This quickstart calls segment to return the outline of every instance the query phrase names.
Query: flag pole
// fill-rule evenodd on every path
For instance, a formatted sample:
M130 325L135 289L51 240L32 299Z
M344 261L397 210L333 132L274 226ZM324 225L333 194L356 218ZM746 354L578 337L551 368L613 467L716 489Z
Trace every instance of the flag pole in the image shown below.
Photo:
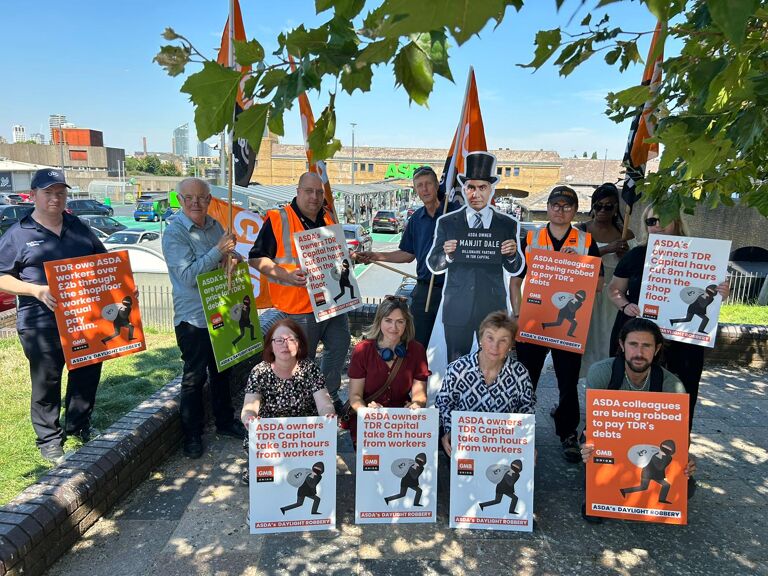
M228 145L225 153L227 169L228 191L228 204L227 233L232 235L233 227L233 156L234 132L234 124L237 106L236 104L232 111L232 121L231 128L228 133ZM228 67L234 70L234 42L235 16L234 12L235 0L229 0L228 39L229 44L228 57ZM232 254L227 254L225 260L225 265L227 277L227 287L230 292L232 289L232 273L231 266Z
M446 176L445 183L446 188L442 214L447 214L450 192L452 190L453 182L455 175L455 168L458 154L461 148L461 144L462 136L461 131L465 121L468 100L471 83L471 79L473 75L473 67L470 65L465 92L465 98L463 104L459 123L455 132L454 145L452 160L449 165L448 172ZM425 312L429 311L431 301L431 297L434 286L435 274L431 273L430 281L425 306ZM447 186L451 186L451 190Z

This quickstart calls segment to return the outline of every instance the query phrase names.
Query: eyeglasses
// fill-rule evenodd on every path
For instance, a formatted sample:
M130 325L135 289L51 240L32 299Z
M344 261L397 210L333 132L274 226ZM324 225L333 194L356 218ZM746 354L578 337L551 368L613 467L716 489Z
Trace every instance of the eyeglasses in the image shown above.
M570 204L550 204L551 209L556 212L570 212L573 210L574 206Z
M598 203L593 205L593 209L595 212L608 211L613 211L617 205L614 203L602 204Z
M203 197L193 196L181 196L186 204L191 204L195 203L202 204L206 204L210 202L212 196L208 195Z
M272 338L272 343L281 345L284 344L294 344L298 342L297 338L291 337L283 337L281 338Z
M644 220L645 225L648 227L652 227L658 225L660 221L660 219L656 217L649 217Z

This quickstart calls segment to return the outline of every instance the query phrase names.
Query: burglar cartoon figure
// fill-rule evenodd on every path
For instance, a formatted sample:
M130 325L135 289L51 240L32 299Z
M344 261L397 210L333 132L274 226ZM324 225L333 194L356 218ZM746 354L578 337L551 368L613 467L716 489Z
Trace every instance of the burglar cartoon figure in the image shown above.
M563 293L559 293L554 296L553 301L559 298L563 304L556 303L554 304L560 308L556 322L542 323L542 329L559 326L566 320L570 323L570 327L567 333L568 336L572 336L578 324L575 319L577 312L581 308L586 297L586 292L583 290L578 290L573 296L568 299L563 298Z
M134 339L134 325L130 322L129 318L132 310L133 300L130 296L123 297L122 304L118 304L110 305L116 307L116 315L113 320L114 333L113 334L102 339L102 343L105 344L109 341L119 336L122 328L128 328L128 339L129 341Z
M694 316L699 316L702 320L697 332L706 333L706 327L710 321L706 313L709 306L714 300L717 294L717 285L712 284L707 286L705 290L697 289L685 289L683 297L685 302L685 293L696 298L689 304L686 317L678 319L670 319L670 325L673 326L677 323L685 323L691 321Z
M385 501L387 505L394 500L404 498L409 488L415 490L415 495L413 503L414 506L421 507L420 500L422 493L422 489L419 485L419 478L423 472L427 459L425 453L420 453L416 455L415 459L407 469L406 473L401 477L400 488L400 492L395 495L385 497Z
M665 477L666 469L671 462L676 450L676 446L674 441L670 439L662 442L659 447L660 451L650 458L647 464L643 467L641 475L641 485L634 487L620 489L623 498L627 494L647 490L651 481L653 481L661 485L661 490L659 496L659 503L670 504L667 498L668 493L671 486Z
M238 321L240 333L231 343L235 345L244 337L246 328L248 328L250 332L250 339L254 341L255 337L254 327L251 321L250 315L251 305L251 301L249 296L245 295L242 300L242 304L240 308L240 315Z
M283 515L288 511L302 506L306 498L313 500L313 505L311 511L312 514L322 514L318 511L321 499L317 495L317 486L322 479L322 475L324 471L324 466L323 462L316 462L312 467L311 471L308 471L297 491L297 501L293 504L280 508Z
M341 291L334 299L334 302L339 302L337 301L345 295L346 288L350 288L351 298L355 298L354 288L349 279L350 271L350 264L347 259L343 259L342 264L342 269L338 280Z
M479 506L482 511L485 507L497 505L502 501L503 496L507 496L511 499L509 509L509 514L517 514L516 510L516 506L518 499L514 491L515 484L519 480L522 469L522 461L516 458L508 467L502 466L506 471L496 484L495 499L490 501L480 503ZM495 477L491 481L497 481ZM487 473L490 480L491 475ZM490 468L497 468L496 465Z

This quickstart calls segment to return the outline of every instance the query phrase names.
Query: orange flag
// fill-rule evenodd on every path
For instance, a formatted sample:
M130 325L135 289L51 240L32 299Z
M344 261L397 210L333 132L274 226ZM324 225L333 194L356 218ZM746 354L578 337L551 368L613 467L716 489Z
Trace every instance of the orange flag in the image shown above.
M320 161L314 162L309 144L309 136L313 130L315 125L313 113L306 93L302 92L299 96L299 104L306 154L310 171L317 174L322 180L325 192L324 196L326 208L330 213L334 222L339 222L335 207L332 189L328 179L326 165L324 161ZM289 55L289 60L292 72L296 70L296 66L292 56Z
M474 70L470 68L466 92L459 124L455 133L445 164L439 187L439 198L443 198L447 190L449 194L449 200L454 200L455 196L461 193L461 188L456 178L457 174L464 172L465 160L468 153L478 151L487 151L487 147Z
M234 159L234 183L240 186L248 186L255 167L256 157L245 139L238 139L232 143L232 152ZM228 18L223 31L220 48L217 59L218 64L230 67L230 33L229 29L230 21L234 19L234 40L241 41L246 41L242 16L238 0L234 0L234 17ZM241 78L235 110L235 117L243 110L249 108L252 102L244 99L243 86L251 70L251 66L241 66L235 63L233 58L234 69L241 71Z
M236 251L247 260L248 254L256 239L264 220L258 214L237 206L232 206L233 212L233 233L236 237ZM261 274L254 268L250 266L249 270L256 300L256 307L260 309L268 308L272 306L267 284L266 276ZM208 214L220 223L223 228L227 228L229 209L229 203L216 197L211 197Z
M663 48L659 49L657 57L653 59L661 33L661 22L659 22L653 36L642 80L642 85L650 86L650 97L632 123L623 162L626 168L624 183L622 189L622 198L630 208L640 198L635 189L637 182L644 178L647 161L658 156L659 150L659 144L646 141L654 135L656 123L656 111L654 102L655 96L659 89L661 82L663 55Z

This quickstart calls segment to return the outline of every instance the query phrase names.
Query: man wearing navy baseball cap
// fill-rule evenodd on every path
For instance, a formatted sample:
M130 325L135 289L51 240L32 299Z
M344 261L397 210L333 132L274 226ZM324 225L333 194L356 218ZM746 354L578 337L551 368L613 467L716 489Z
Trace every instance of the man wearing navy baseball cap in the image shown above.
M43 266L46 261L77 257L107 252L102 243L96 238L91 229L76 217L65 212L68 186L62 170L46 168L36 171L31 184L31 198L35 206L33 212L10 227L0 239L0 290L18 296L17 330L24 352L30 363L31 391L31 419L42 458L52 463L59 463L63 458L63 442L66 436L77 436L88 442L91 434L90 420L101 370L101 362L69 371L65 407L66 413L64 430L60 423L62 373L65 362L54 314L58 304L50 291Z

